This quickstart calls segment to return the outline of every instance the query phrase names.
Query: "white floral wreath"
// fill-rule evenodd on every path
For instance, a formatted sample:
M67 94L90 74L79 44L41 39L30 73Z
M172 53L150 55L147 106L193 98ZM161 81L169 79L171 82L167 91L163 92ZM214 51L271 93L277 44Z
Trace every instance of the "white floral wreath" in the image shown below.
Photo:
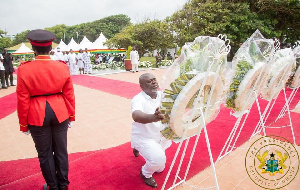
M259 89L259 84L260 86L261 81L264 81L264 75L266 67L266 64L263 62L257 62L254 67L253 69L249 70L249 71L241 82L239 86L238 90L236 94L237 96L235 100L235 109L239 111L242 110L246 110L250 109L256 98L255 94L252 94L255 86L256 86L256 89ZM260 81L256 81L259 79Z
M176 99L173 106L170 116L170 120L169 125L173 131L178 137L182 137L186 129L185 137L189 137L195 135L203 126L202 118L201 116L200 109L202 109L205 117L205 122L208 123L212 121L215 118L219 111L223 92L223 83L220 76L214 72L210 72L205 81L206 73L201 73L196 76L189 81L184 87ZM186 108L190 101L195 95L197 96L194 100L192 108ZM198 95L198 94L202 84L204 88L202 94ZM211 97L209 105L205 105L210 95ZM211 89L215 80L216 80L215 85L213 91ZM194 112L193 116L190 115ZM197 107L197 103L199 103Z
M277 97L281 90L285 87L285 83L288 79L290 75L290 73L293 67L295 67L295 58L291 49L287 48L285 49L279 50L275 53L274 57L274 61L270 65L269 71L266 82L265 83L261 91L262 98L266 100L270 100Z

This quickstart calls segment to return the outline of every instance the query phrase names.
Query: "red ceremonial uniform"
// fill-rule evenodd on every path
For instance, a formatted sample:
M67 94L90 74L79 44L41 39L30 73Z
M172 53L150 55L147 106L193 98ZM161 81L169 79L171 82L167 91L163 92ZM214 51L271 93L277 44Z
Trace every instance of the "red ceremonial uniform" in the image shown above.
M75 121L75 101L73 85L68 67L66 64L60 61L54 61L50 59L50 56L46 55L38 55L34 61L27 62L19 66L17 78L17 108L20 126L20 130L24 132L28 131L28 124L42 127L45 116L46 101L49 103L60 123L69 118L70 121Z

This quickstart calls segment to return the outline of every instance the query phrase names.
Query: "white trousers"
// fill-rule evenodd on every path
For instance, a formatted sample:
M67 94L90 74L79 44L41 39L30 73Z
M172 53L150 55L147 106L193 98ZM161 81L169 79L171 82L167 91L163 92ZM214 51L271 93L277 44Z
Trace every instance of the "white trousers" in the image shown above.
M70 63L69 66L70 74L72 75L76 74L76 63L74 62L75 63Z
M132 64L132 68L133 72L139 71L138 70L138 64Z
M153 139L143 138L134 138L133 136L132 141L132 148L134 148L138 150L141 156L145 159L146 163L142 167L142 171L143 175L147 178L152 177L153 172L161 172L163 171L165 167L166 159L165 150L171 145L171 141L166 140L166 139L159 141Z

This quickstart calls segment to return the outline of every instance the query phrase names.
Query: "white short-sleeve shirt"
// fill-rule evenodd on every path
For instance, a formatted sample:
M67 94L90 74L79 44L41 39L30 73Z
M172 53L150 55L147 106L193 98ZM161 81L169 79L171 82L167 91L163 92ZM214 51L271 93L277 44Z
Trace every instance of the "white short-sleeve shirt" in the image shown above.
M156 99L153 99L143 91L142 91L133 98L131 102L131 113L132 113L137 110L139 110L147 114L154 114L157 107L159 107L161 103L162 96L162 92L158 91ZM144 137L159 140L163 137L162 136L160 132L163 128L161 121L150 123L145 124L134 122L132 124L132 138L137 137Z
M3 58L2 54L0 54L0 70L5 70L4 65L3 67L3 62L1 60L3 60Z

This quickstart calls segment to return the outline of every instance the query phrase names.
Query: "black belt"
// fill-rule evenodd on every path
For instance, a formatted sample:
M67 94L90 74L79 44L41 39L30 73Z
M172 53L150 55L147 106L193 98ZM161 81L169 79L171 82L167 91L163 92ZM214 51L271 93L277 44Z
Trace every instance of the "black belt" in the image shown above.
M29 96L32 98L44 96L50 96L55 95L62 94L62 92L57 92L59 93L52 93L40 95Z

